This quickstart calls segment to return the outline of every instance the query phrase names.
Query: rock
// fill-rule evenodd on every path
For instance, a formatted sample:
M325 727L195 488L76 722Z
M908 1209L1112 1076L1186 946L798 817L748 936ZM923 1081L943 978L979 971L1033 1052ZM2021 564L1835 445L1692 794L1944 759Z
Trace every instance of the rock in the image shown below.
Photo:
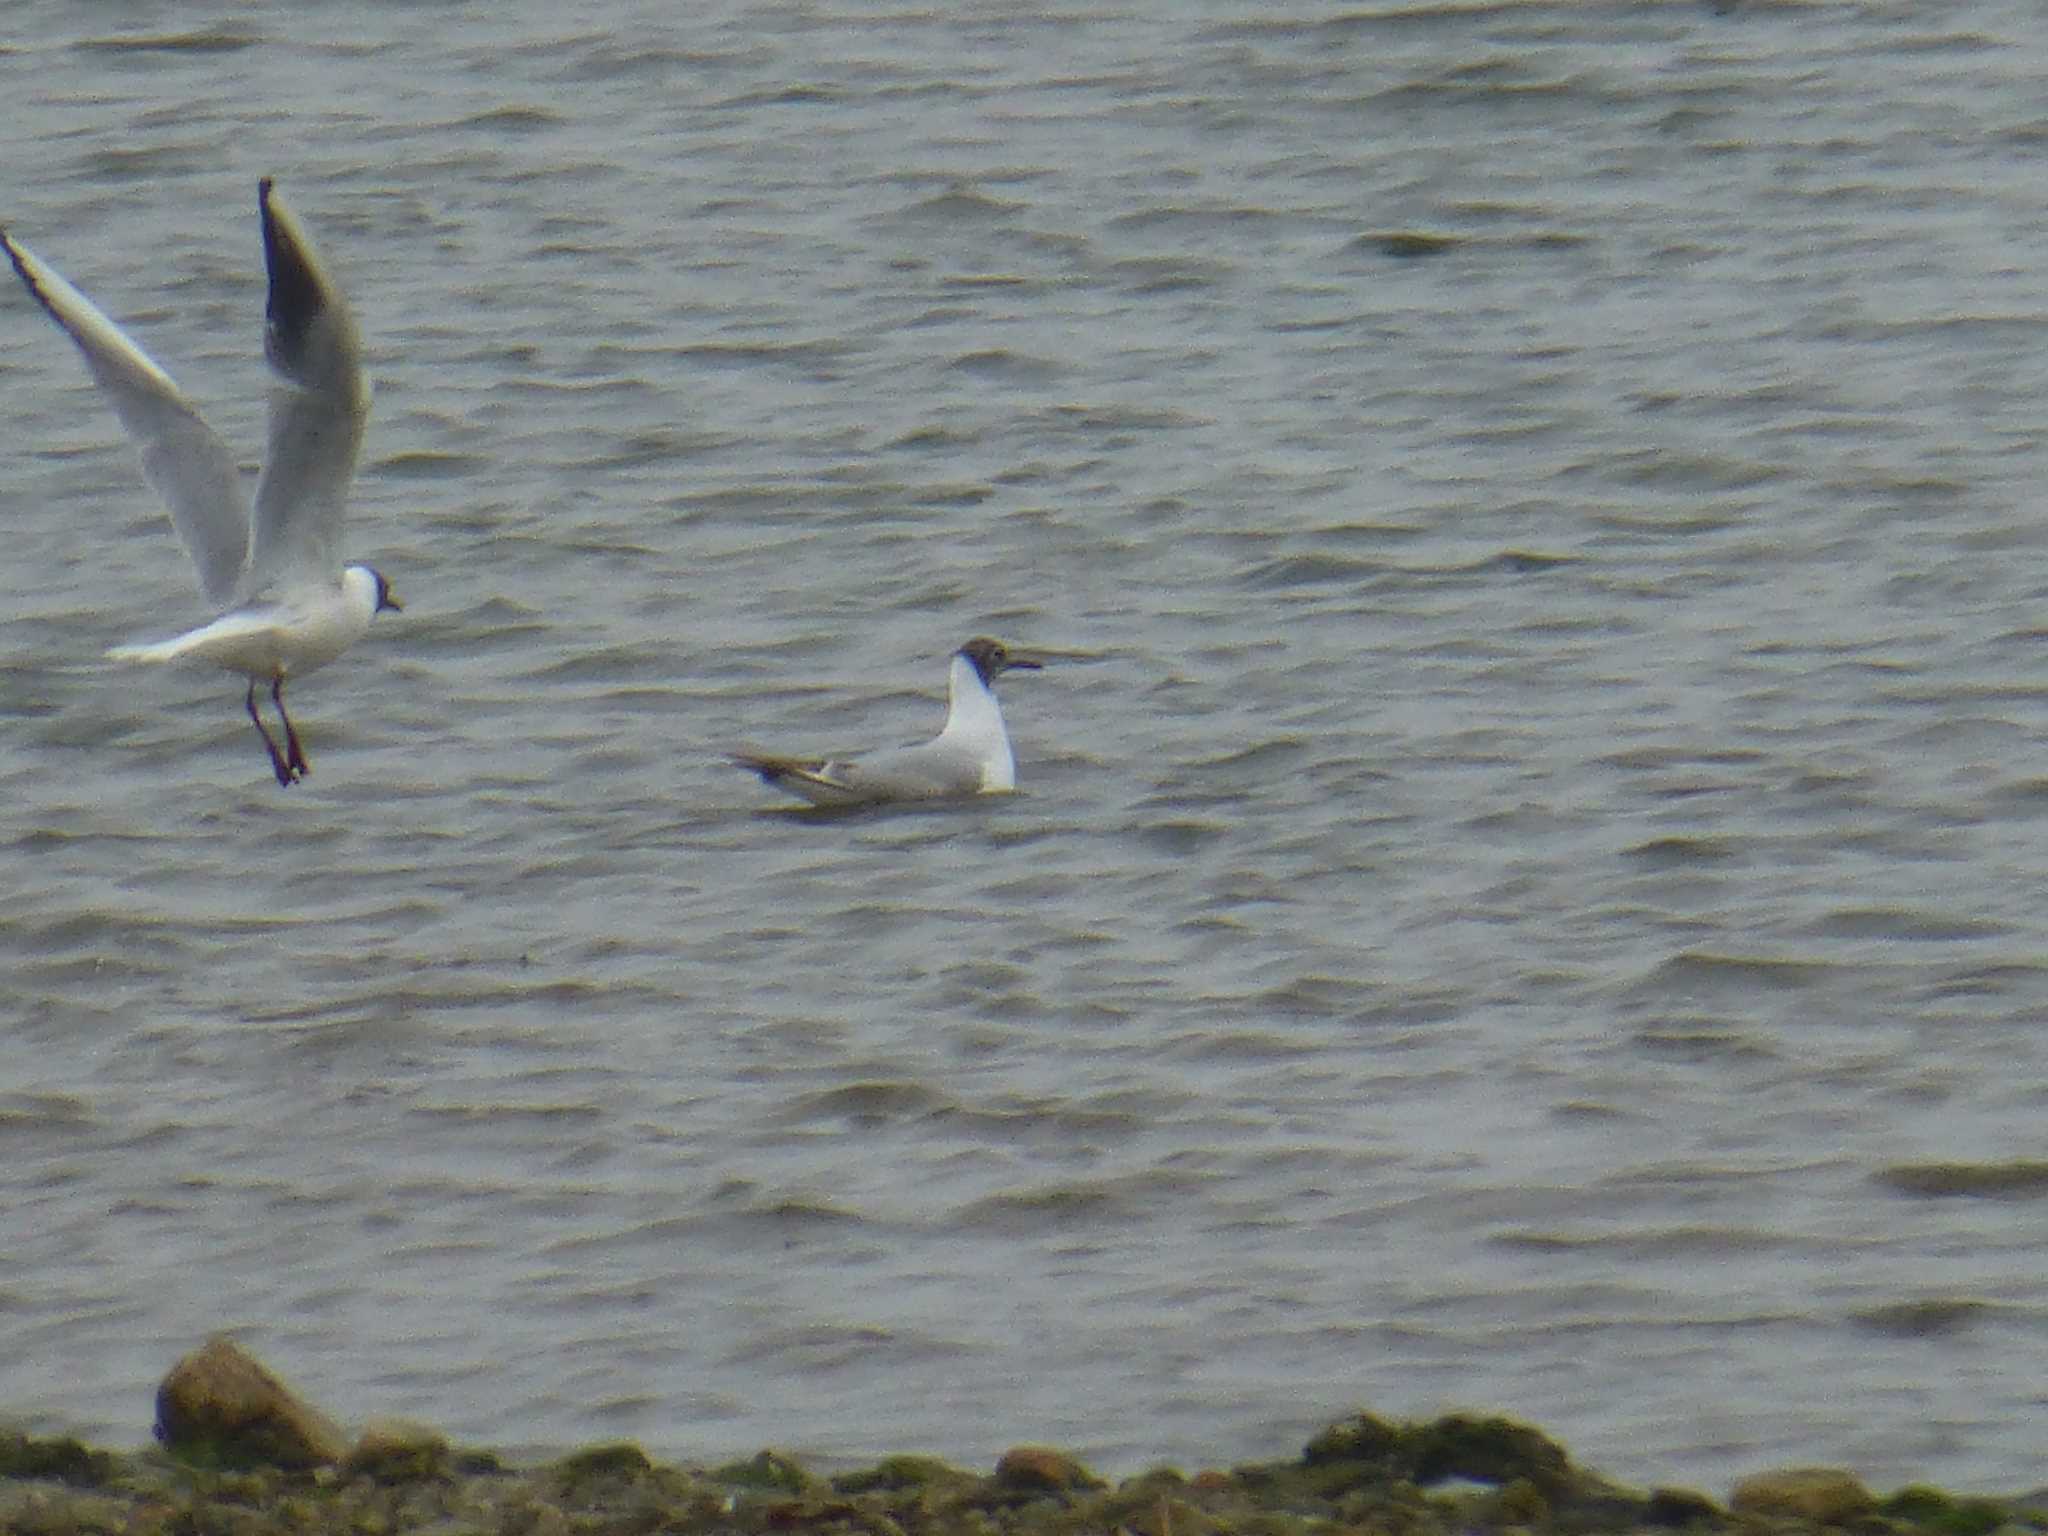
M226 1336L217 1335L173 1366L158 1389L156 1433L168 1448L182 1455L234 1464L258 1464L295 1469L338 1463L348 1454L348 1440L337 1423L299 1397L261 1363Z
M95 1486L109 1479L114 1459L106 1453L91 1450L72 1437L37 1439L16 1430L0 1431L0 1479L50 1479L79 1487Z
M2001 1501L1979 1497L1960 1497L1922 1484L1903 1487L1880 1505L1880 1514L1893 1520L1939 1532L1941 1536L1985 1536L2010 1524L2015 1526L2014 1511ZM2024 1525L2038 1525L2038 1521L2028 1520Z
M1116 1522L1112 1529L1135 1536L1217 1536L1222 1528L1217 1520L1199 1507L1186 1501L1159 1494L1129 1508L1121 1498L1104 1512L1116 1514Z
M1505 1418L1454 1414L1424 1423L1395 1424L1364 1414L1328 1427L1303 1448L1303 1465L1312 1471L1314 1491L1324 1495L1386 1488L1405 1481L1427 1488L1459 1478L1503 1488L1525 1479L1547 1504L1560 1507L1604 1489L1599 1480L1579 1475L1561 1446L1533 1428Z
M347 1471L363 1474L385 1483L396 1483L438 1476L447 1468L450 1447L445 1437L433 1427L398 1417L384 1416L368 1420L346 1462Z
M792 1457L772 1449L764 1449L749 1459L722 1464L708 1473L712 1481L765 1492L798 1495L824 1487L820 1480L806 1470Z
M1832 1468L1788 1468L1756 1474L1739 1482L1731 1493L1730 1510L1741 1515L1790 1518L1818 1524L1842 1525L1874 1512L1878 1502L1859 1480L1848 1473Z
M1391 1467L1403 1460L1402 1430L1368 1413L1361 1413L1351 1419L1332 1424L1308 1442L1303 1451L1303 1461L1311 1465L1333 1462L1371 1462Z
M999 1460L994 1475L997 1484L1008 1490L1035 1492L1061 1492L1105 1487L1106 1483L1075 1458L1050 1447L1024 1445L1011 1448Z
M1670 1528L1681 1528L1695 1524L1720 1524L1722 1513L1706 1495L1689 1489L1670 1487L1661 1487L1653 1490L1643 1511L1643 1519L1647 1524Z
M832 1479L831 1487L844 1494L934 1488L964 1488L974 1481L972 1475L938 1458L912 1454L900 1454L884 1458L872 1468L856 1470Z
M1424 1487L1455 1476L1504 1486L1521 1478L1550 1499L1575 1492L1573 1468L1563 1448L1536 1429L1505 1418L1449 1415L1417 1428L1410 1434L1410 1478Z
M556 1461L551 1469L564 1489L579 1490L597 1484L615 1481L634 1482L652 1472L652 1463L640 1446L631 1442L615 1442L588 1447Z
M1549 1502L1532 1481L1526 1478L1517 1478L1500 1488L1494 1496L1492 1509L1493 1523L1520 1527L1537 1526L1550 1521L1552 1512Z

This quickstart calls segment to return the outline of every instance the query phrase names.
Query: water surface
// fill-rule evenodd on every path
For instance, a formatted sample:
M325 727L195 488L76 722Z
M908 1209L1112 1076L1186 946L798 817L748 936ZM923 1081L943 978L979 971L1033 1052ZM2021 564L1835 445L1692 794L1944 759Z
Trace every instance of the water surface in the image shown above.
M916 6L728 3L671 17L516 3L482 8L17 8L0 67L0 218L140 336L254 462L262 436L257 176L274 174L355 299L378 397L348 547L387 572L408 608L293 696L313 776L280 793L226 678L117 669L100 651L201 618L182 556L71 350L19 291L0 299L1 652L0 1399L33 1424L139 1441L157 1377L210 1329L229 1327L344 1418L396 1411L513 1448L630 1435L664 1456L929 1449L974 1462L1021 1438L1063 1442L1109 1470L1282 1455L1341 1412L1483 1408L1530 1416L1617 1477L1709 1486L1788 1460L1985 1489L2034 1483L2048 1293L2040 1197L2048 786L2043 733L2044 48L2028 8L1756 4ZM949 650L980 631L1095 658L1004 682L1025 794L949 813L806 820L721 759L733 745L841 751L933 730Z

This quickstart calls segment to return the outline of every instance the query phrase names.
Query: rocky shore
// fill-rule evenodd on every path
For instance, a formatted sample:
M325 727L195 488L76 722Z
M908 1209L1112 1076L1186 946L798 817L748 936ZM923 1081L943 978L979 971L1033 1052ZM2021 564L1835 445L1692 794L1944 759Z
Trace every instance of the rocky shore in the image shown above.
M2015 1536L2048 1529L2048 1495L1961 1498L1919 1485L1881 1496L1839 1469L1790 1468L1745 1479L1722 1501L1690 1489L1631 1490L1575 1465L1564 1449L1533 1427L1475 1415L1400 1424L1365 1414L1329 1426L1293 1460L1188 1471L1163 1467L1112 1485L1058 1449L1020 1444L984 1473L909 1454L827 1478L772 1450L718 1468L658 1465L631 1443L594 1446L537 1466L511 1467L487 1451L454 1447L427 1425L375 1420L353 1438L231 1341L218 1337L177 1364L157 1392L158 1449L123 1454L0 1430L0 1531L28 1536L261 1536L285 1532L340 1536L552 1536L729 1533L747 1536L1308 1536L1357 1531L1399 1536L1578 1536L1583 1533L1739 1531L1747 1536L1849 1531L1865 1536Z

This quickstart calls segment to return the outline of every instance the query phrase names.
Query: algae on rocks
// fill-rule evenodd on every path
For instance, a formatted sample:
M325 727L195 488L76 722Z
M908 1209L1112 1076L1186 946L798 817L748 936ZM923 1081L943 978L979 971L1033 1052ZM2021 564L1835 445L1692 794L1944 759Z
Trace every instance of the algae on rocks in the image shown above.
M984 1473L925 1456L900 1455L826 1480L777 1451L707 1470L662 1464L631 1443L598 1445L525 1470L509 1469L488 1453L450 1449L429 1429L385 1422L338 1464L225 1470L154 1449L128 1455L87 1448L76 1441L0 1434L0 1531L85 1536L95 1533L350 1536L432 1530L475 1536L629 1536L658 1531L670 1536L1136 1536L1580 1536L1686 1531L1698 1536L2022 1536L2048 1529L2048 1516L2017 1502L1954 1497L1917 1485L1879 1504L1847 1473L1810 1468L1745 1481L1733 1512L1694 1492L1634 1493L1574 1467L1554 1441L1513 1421L1452 1418L1408 1425L1361 1417L1330 1428L1297 1459L1186 1474L1160 1467L1111 1486L1066 1452L1019 1446Z
M1595 1536L1682 1531L1698 1536L2025 1536L2048 1530L2048 1515L2027 1500L1962 1499L1916 1484L1881 1502L1841 1469L1792 1468L1744 1479L1727 1508L1692 1490L1633 1491L1575 1465L1561 1446L1534 1428L1505 1418L1459 1415L1405 1424L1362 1413L1326 1428L1295 1459L1186 1473L1164 1466L1111 1485L1067 1451L1019 1444L984 1474L923 1455L900 1455L828 1479L770 1450L708 1470L661 1464L634 1443L599 1444L523 1471L486 1452L453 1448L431 1426L373 1418L351 1450L341 1430L228 1340L216 1338L175 1368L158 1397L165 1449L116 1454L66 1439L0 1433L0 1532L60 1536L121 1532L142 1536L387 1536L416 1530L475 1536L805 1536L1335 1536Z

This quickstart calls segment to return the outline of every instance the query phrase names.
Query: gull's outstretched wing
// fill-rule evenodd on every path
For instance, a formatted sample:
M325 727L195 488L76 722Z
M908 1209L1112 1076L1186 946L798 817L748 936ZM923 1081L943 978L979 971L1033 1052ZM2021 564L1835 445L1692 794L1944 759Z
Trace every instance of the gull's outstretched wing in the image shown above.
M259 200L269 281L265 341L266 356L277 377L270 399L268 448L256 496L248 574L242 586L245 598L276 582L331 581L339 574L342 517L368 413L369 390L360 365L360 345L354 321L337 286L320 264L307 236L264 178L259 185Z
M173 380L84 295L22 245L0 232L0 242L29 291L78 347L94 379L139 449L144 477L168 507L172 520L194 563L204 596L216 604L227 601L243 569L251 522L235 456L186 399Z

